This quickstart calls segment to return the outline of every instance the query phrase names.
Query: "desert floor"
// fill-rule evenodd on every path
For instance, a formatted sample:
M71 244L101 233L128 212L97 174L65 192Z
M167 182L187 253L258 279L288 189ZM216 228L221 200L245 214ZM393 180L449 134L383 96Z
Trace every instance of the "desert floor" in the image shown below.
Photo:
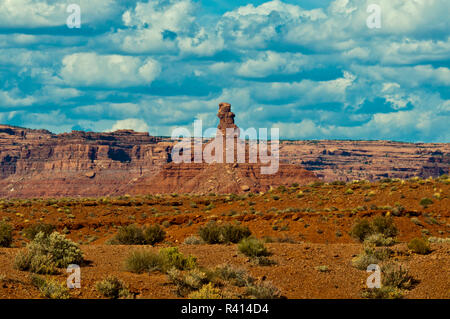
M57 230L81 245L87 263L81 267L81 289L73 289L70 293L72 298L101 298L95 287L96 282L112 275L122 280L135 298L180 298L166 275L158 272L135 274L125 270L124 261L130 252L137 249L146 249L157 252L162 247L177 246L182 253L197 256L199 266L210 268L227 263L247 270L249 275L261 281L269 281L281 291L282 296L289 298L360 298L369 273L352 267L352 259L363 250L362 245L348 234L356 220L382 215L392 216L399 233L392 260L406 267L417 282L412 289L405 292L404 298L450 298L450 244L448 240L450 229L449 179L433 180L387 180L375 183L357 182L342 184L315 184L274 189L263 194L219 195L214 194L194 195L180 194L111 198L77 198L0 200L0 217L15 226L13 248L0 248L0 298L40 298L39 290L31 284L31 273L14 269L14 258L27 243L22 230L40 222L55 225ZM198 234L198 229L212 220L222 223L238 223L248 227L254 237L267 239L266 246L272 254L269 258L277 263L270 266L259 266L238 251L236 244L223 245L209 244L188 245L183 242L187 237ZM129 224L150 225L156 223L162 225L166 233L165 241L154 246L110 245L106 242L116 234L118 227ZM416 237L441 237L443 242L431 244L432 252L426 255L413 254L407 247L407 242ZM68 276L63 268L60 274L51 276L63 284ZM420 204L422 198L430 198L433 203L425 206ZM317 266L327 266L327 271L318 271ZM241 296L237 288L235 296Z

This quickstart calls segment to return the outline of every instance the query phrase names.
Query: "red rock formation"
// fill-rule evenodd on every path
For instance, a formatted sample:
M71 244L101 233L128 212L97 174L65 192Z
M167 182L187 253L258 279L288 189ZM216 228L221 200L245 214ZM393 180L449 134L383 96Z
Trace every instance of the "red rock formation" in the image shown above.
M218 133L220 132L224 137L227 136L227 133L232 135L238 137L240 132L238 127L237 126L234 122L234 120L235 114L231 112L231 104L223 102L219 104L219 111L217 115L219 118Z
M146 133L123 130L110 133L100 133L75 131L57 135L45 130L35 130L5 125L0 125L0 197L25 197L92 196L115 195L131 193L193 192L198 193L214 192L219 193L266 190L271 186L307 183L315 179L314 174L325 181L363 179L374 180L386 177L408 178L414 176L427 177L450 173L450 143L419 144L381 141L280 141L280 166L277 174L265 175L260 173L261 163L249 163L209 164L203 163L181 164L171 163L171 151L174 144L171 140L150 136ZM233 128L238 135L239 129L234 123L234 115L229 104L221 103L218 114L220 121L218 130Z
M414 176L418 176L423 178L434 177L449 173L450 161L450 143L409 143L385 141L328 141L285 141L280 144L280 161L284 163L294 163L302 165L307 169L316 173L318 177L328 181L340 180L347 181L359 179L376 180L387 177L407 179Z
M227 103L220 103L218 115L220 121L217 130L216 138L206 144L203 150L217 141L221 142L223 146L222 161L209 164L204 162L200 163L171 163L164 165L158 174L141 178L130 190L130 194L142 194L146 192L157 193L166 192L189 193L235 193L251 191L256 192L268 190L271 186L284 185L290 185L294 183L305 184L317 180L315 175L297 164L281 164L274 174L264 174L262 168L270 165L266 163L261 163L259 155L255 157L256 163L251 163L249 153L250 147L243 140L239 139L239 129L234 122L235 115L231 111L231 105ZM237 144L243 144L245 163L238 163ZM226 152L232 146L234 150L232 162L227 161ZM269 151L271 147L269 143L268 147Z

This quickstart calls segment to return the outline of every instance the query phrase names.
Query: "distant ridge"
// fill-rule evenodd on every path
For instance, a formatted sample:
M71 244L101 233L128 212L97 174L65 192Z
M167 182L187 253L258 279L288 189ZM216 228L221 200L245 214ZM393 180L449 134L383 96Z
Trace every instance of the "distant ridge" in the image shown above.
M280 142L280 172L272 176L260 176L258 165L240 164L178 164L172 163L170 155L174 142L168 138L151 136L147 133L125 130L103 133L76 131L69 133L55 134L43 129L36 130L7 125L0 125L0 197L8 198L15 197L105 196L112 195L178 192L200 193L213 192L219 193L264 191L272 186L308 183L318 179L329 181L339 180L348 181L357 179L378 180L384 178L435 177L449 173L450 161L450 143L409 143L385 141L341 141L337 140L303 141L284 140Z

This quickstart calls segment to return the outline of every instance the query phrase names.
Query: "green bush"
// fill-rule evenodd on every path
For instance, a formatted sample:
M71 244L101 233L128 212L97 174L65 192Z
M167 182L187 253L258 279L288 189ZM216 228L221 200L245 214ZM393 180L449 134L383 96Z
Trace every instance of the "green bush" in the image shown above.
M424 207L425 208L426 208L430 205L434 203L433 202L431 199L427 198L422 198L420 201L420 205Z
M227 224L222 226L222 233L223 239L225 243L237 243L243 239L249 237L251 234L250 230L247 227Z
M214 271L214 274L223 280L230 282L233 286L243 287L249 282L250 278L244 269L238 269L231 266L227 264L219 266L217 266Z
M96 283L96 287L97 291L105 297L108 298L112 299L125 298L129 297L130 294L128 290L122 281L115 277L110 276L103 280Z
M382 273L382 286L389 286L400 289L408 289L412 287L413 282L413 278L409 273L407 269L403 268L401 265L397 265L393 263L388 263L390 264L383 265L381 269Z
M384 242L389 245L393 244L394 242L393 238L390 240L387 238L394 237L398 234L398 230L393 222L393 220L391 217L377 216L370 222L366 219L361 220L356 222L353 226L350 232L350 235L355 238L362 242L372 235L379 234L385 238L379 236L371 238L370 241L376 241L380 246Z
M178 295L183 297L189 294L193 291L200 289L205 285L212 282L210 276L207 271L203 271L197 268L192 269L186 274L184 274L179 270L175 268L171 268L167 273L169 280L177 286L177 290L176 291Z
M361 270L366 270L370 264L378 264L383 261L389 259L393 252L390 248L376 248L371 245L365 245L363 252L354 258L352 261L353 266Z
M153 245L157 243L162 242L164 239L166 234L165 232L159 225L155 224L144 229L143 232L144 240L145 244L148 244Z
M181 270L192 269L196 267L196 257L189 255L186 257L181 253L179 252L177 247L170 247L168 248L164 248L159 251L159 254L162 259L163 264L165 269L175 268Z
M159 255L148 251L143 250L141 251L135 251L131 252L125 261L125 268L129 271L135 273L151 272L152 271L159 270L163 271L161 267L162 263L161 259Z
M30 240L33 240L39 232L43 232L45 236L48 236L55 231L55 226L48 224L39 223L28 227L24 229L24 237Z
M80 264L83 260L83 255L78 245L57 232L53 232L50 236L45 236L44 232L39 232L31 242L26 247L25 252L21 252L16 256L15 263L15 267L20 270L29 271L42 274L52 274L57 272L57 268L64 268L71 264Z
M408 248L414 252L420 254L427 254L431 252L431 249L429 244L425 239L417 238L413 238L408 244Z
M350 195L354 193L354 191L353 190L349 188L349 190L348 188L345 192L346 195Z
M196 267L196 258L190 255L186 257L181 253L179 252L177 247L162 248L157 254L147 251L135 251L130 254L125 261L125 269L131 272L138 273L157 271L166 272L173 268L181 270L192 269Z
M231 243L237 243L244 238L249 237L251 234L250 230L246 227L235 225L225 224L227 225L218 225L214 222L210 222L199 229L199 235L205 242L210 244Z
M264 281L256 284L252 284L247 287L247 294L256 299L277 299L281 298L281 291L270 282L266 281Z
M219 288L215 288L211 282L202 287L200 290L192 292L193 293L189 294L188 298L193 299L223 299L222 294L220 289Z
M166 234L162 228L158 225L154 225L147 227L140 228L133 224L129 225L120 227L116 236L112 239L111 244L134 245L153 245L164 240Z
M370 289L368 288L363 290L362 295L361 293L362 298L373 299L401 299L403 296L403 292L399 289L394 287L388 286L384 286L380 288L374 288Z
M350 232L351 236L358 239L363 243L364 239L373 233L373 230L371 225L368 220L364 219L363 220L357 221L353 226Z
M371 244L372 244L378 247L381 246L393 246L391 245L395 244L395 240L391 237L387 237L384 235L380 233L376 233L376 234L369 235L364 241L364 243Z
M31 279L32 285L38 288L40 292L42 297L52 299L70 299L69 289L63 284L57 282L53 280L46 280L39 276L34 275Z
M13 227L8 223L4 221L1 221L0 224L0 247L10 247L12 243L13 238L12 235Z
M255 238L248 237L250 238L244 238L238 245L238 247L239 251L249 257L257 257L266 256L270 255L270 254L267 249L264 245L264 242Z
M133 224L134 225L120 226L118 232L114 238L113 243L115 243L125 245L140 245L144 244L145 239L144 238L143 230L135 225Z
M184 244L191 245L198 245L206 243L198 236L193 235L186 238L185 237Z
M391 217L377 216L372 221L372 225L373 231L374 233L378 233L383 235L386 237L394 237L398 234L398 230L393 222L393 220Z

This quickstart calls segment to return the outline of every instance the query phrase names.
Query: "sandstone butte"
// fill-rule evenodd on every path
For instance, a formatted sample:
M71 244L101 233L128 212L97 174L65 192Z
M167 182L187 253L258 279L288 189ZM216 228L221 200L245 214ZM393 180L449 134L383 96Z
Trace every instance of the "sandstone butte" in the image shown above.
M348 181L358 179L377 180L384 178L436 177L449 172L450 156L450 143L409 143L385 141L342 141L336 140L296 141L286 140L279 142L280 165L277 174L263 175L260 171L261 163L224 163L174 163L171 158L172 149L177 141L130 130L121 130L109 133L74 131L70 133L54 134L46 130L36 130L0 124L0 198L82 196L89 197L165 193L233 193L266 191L271 187L296 183L300 185L320 180L328 182L337 180ZM233 128L239 142L239 129L234 122L234 116L229 103L220 103L218 116L219 120L218 131L224 132L228 128Z

